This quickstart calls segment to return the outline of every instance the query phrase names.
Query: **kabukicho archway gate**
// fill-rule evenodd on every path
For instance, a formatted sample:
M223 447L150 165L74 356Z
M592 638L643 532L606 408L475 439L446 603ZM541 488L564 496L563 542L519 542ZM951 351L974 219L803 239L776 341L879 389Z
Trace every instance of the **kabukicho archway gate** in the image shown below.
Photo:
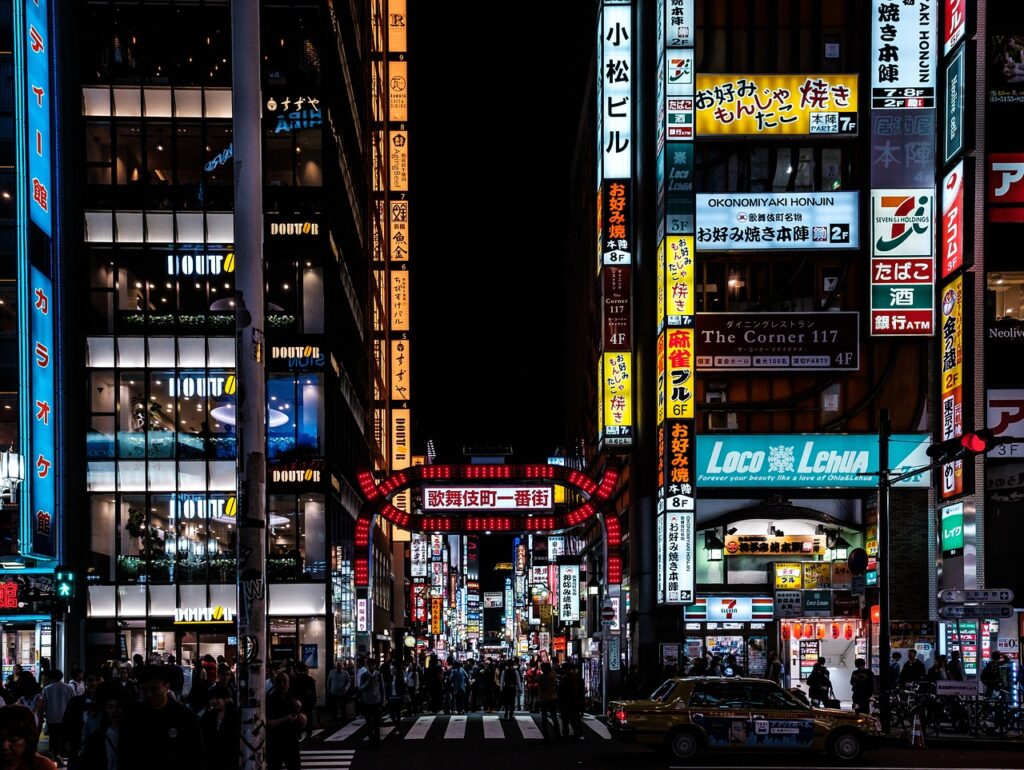
M372 533L378 516L405 530L428 534L457 535L482 535L494 533L558 534L586 524L596 518L601 527L604 574L603 596L617 596L622 579L621 532L617 516L604 510L619 481L620 469L607 460L594 478L579 470L553 464L443 464L414 466L395 472L378 482L368 470L358 473L358 482L365 501L356 523L355 536L354 581L358 599L365 602L368 627L372 629L373 592L371 562ZM452 506L450 500L466 497L446 494L452 490L536 488L552 488L557 485L565 487L567 500L577 501L560 512L553 506L539 510L528 505L518 511L514 500L502 506L495 504L484 507L482 503ZM393 500L401 491L422 487L425 504L421 512L407 512L396 507ZM432 505L428 503L431 490L447 493Z

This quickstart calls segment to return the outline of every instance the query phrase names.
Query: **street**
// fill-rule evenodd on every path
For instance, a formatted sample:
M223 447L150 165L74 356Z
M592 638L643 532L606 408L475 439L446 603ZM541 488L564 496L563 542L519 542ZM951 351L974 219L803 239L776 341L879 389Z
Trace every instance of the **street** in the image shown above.
M684 766L645 748L625 745L609 737L603 723L592 717L585 718L583 741L544 741L539 730L539 717L519 711L511 721L500 720L497 715L474 713L465 717L435 716L406 717L397 731L390 723L383 723L381 747L369 748L364 722L358 719L339 729L319 732L312 740L303 743L302 770L368 770L376 768L413 768L425 770L454 770L462 767L483 770L524 770L540 764L565 768L647 768L665 770ZM968 747L914 749L893 744L869 753L852 768L985 768L995 770L1024 767L1024 753L1015 745L986 743ZM837 767L823 755L745 753L705 756L700 763L684 767L735 768L760 767Z

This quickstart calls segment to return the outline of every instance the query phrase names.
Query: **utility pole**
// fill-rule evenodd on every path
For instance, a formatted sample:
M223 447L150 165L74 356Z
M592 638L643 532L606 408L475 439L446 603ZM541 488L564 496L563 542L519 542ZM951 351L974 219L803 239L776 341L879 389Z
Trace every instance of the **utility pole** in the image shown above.
M889 659L891 650L890 631L888 527L889 523L888 516L890 479L889 474L889 442L891 431L891 425L888 408L881 408L879 412L879 477L877 511L878 549L877 555L879 578L879 684L882 695L880 699L880 715L883 733L890 733L890 713L888 693L893 683L890 683Z
M266 704L264 668L266 657L266 509L265 405L263 237L261 131L260 0L235 0L231 3L233 88L232 93L233 127L236 349L237 528L238 688L240 729L239 769L244 770L265 770Z

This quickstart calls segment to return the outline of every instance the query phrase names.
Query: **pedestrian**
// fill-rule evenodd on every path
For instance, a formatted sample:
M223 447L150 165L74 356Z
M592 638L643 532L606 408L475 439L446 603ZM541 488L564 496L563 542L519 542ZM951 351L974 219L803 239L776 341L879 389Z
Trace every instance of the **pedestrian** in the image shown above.
M934 686L936 682L949 680L949 676L947 666L947 657L943 654L939 654L936 658L932 666L927 673L927 679L928 683ZM934 688L932 691L935 692Z
M958 650L952 652L948 665L948 672L950 680L955 681L965 681L965 675L961 652Z
M866 666L866 660L858 657L855 661L855 668L850 677L850 681L854 711L860 714L870 714L870 701L874 691L874 675Z
M357 660L354 681L354 688L356 707L356 713L362 715L361 689L365 678L368 673L367 662L365 656L359 656Z
M832 688L830 677L830 673L826 665L826 659L820 656L808 677L807 681L811 703L819 707L825 707L831 696Z
M206 760L198 721L194 713L170 697L170 683L171 673L165 665L146 664L138 675L139 689L142 696L142 703L138 710L137 725L133 725L132 758L129 767L149 770L193 770L204 767Z
M368 730L368 737L372 748L380 745L380 733L381 711L385 693L383 680L377 668L377 661L372 658L368 661L367 672L364 677L360 693L363 706L363 712Z
M889 685L890 689L897 689L900 684L900 661L902 658L902 654L896 651L891 654L891 659L889 665Z
M438 714L441 710L443 705L443 674L440 662L436 654L431 654L428 658L424 677L427 691L430 702L429 708L434 714Z
M219 684L212 687L209 692L209 707L200 720L200 726L207 757L207 770L224 770L238 764L239 750L239 727L236 709L227 688Z
M83 669L79 667L76 667L71 669L67 684L72 687L75 696L83 694L85 690L84 675Z
M513 661L509 660L505 664L500 674L501 694L501 705L503 709L503 718L506 720L512 720L515 708L516 698L518 690L521 685L521 681L518 670L514 665Z
M410 713L414 715L420 712L422 697L420 684L421 680L418 664L415 657L407 663L403 674L406 686L406 692L409 697L409 703Z
M768 655L768 661L766 673L766 678L781 687L783 684L783 669L777 652L771 651Z
M455 661L452 666L452 670L449 676L453 699L453 713L462 714L466 714L467 702L468 677L462 664L460 661Z
M198 667L193 671L192 683L185 701L188 706L198 717L202 715L208 706L209 702L209 690L212 684L207 679L207 673L205 668ZM169 678L173 678L173 674L167 666L161 666L167 670Z
M37 724L34 714L26 707L14 705L0 708L0 770L57 770L54 763L37 752L38 740Z
M567 660L560 668L560 676L558 684L558 708L561 716L562 728L562 738L569 740L577 740L582 739L582 724L580 718L580 708L582 699L581 682L576 673L575 667L572 661Z
M179 702L182 702L184 687L184 671L177 663L176 656L170 653L167 657L167 664L169 672L170 682L170 688Z
M59 669L50 669L46 675L48 681L42 692L42 716L46 721L50 752L59 766L67 755L64 744L64 733L62 725L68 703L74 695L74 691L72 687L63 681L64 677L63 672Z
M918 657L916 650L910 649L907 654L907 660L900 673L899 682L901 687L905 688L909 685L918 683L926 679L926 670L924 664Z
M392 658L388 663L383 674L385 689L387 696L387 711L392 722L397 728L401 723L402 713L407 695L407 691L403 672L400 665Z
M526 710L532 713L537 712L537 696L539 685L539 680L541 673L538 660L533 658L524 678L525 682L526 701L525 706Z
M560 738L561 736L556 708L558 696L558 680L549 662L545 661L541 663L541 673L538 680L537 704L540 712L541 728L545 740L549 740L548 729L548 717L550 717L553 728L554 738Z
M283 670L275 675L273 688L267 697L266 704L267 746L267 770L300 770L299 739L306 725L306 718L302 711L301 701L292 693L289 675Z
M100 670L91 669L84 675L84 689L83 693L70 699L64 714L63 727L71 770L75 770L79 765L78 759L82 749L83 740L100 726L100 708L96 701L97 690L103 682Z
M726 677L735 677L742 676L742 671L735 655L730 652L725 658L722 668L722 675Z
M309 673L308 668L304 662L300 661L295 663L294 672L291 678L291 687L296 697L298 697L302 706L302 711L306 718L305 733L308 740L314 726L314 719L317 700L316 685L315 681Z
M1001 670L1001 653L993 650L989 661L984 667L980 676L980 680L986 689L985 693L987 697L991 697L1004 689L1004 684Z
M352 685L351 676L344 666L342 659L337 659L334 668L328 673L327 688L327 703L329 712L333 720L342 720L346 715L346 705L348 693Z
M83 770L132 770L131 762L133 754L132 740L133 730L124 728L125 713L129 705L124 689L114 682L101 684L94 695L99 717L94 729L88 732L83 740L79 767Z

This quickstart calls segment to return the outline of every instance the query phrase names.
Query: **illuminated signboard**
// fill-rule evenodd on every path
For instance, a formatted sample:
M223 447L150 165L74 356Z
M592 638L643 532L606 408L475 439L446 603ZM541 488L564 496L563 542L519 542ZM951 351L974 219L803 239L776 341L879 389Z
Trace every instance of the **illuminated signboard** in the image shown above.
M802 563L775 563L774 568L776 589L798 589L802 588Z
M167 276L185 276L218 275L235 272L235 255L232 251L226 253L190 253L176 254L172 253L167 255Z
M941 549L944 557L959 555L965 546L964 525L964 503L957 503L941 507L940 512L941 542Z
M946 176L943 182L942 201L941 277L945 279L964 264L965 229L964 204L964 163L962 159Z
M663 588L665 604L690 604L693 600L695 572L694 561L694 513L690 511L669 511L659 515L659 519L665 519L658 527L663 529L663 543L662 550L664 562L659 561L658 570L658 579Z
M632 369L630 352L613 352L603 354L603 364L602 369L604 434L603 439L605 445L623 447L632 445Z
M179 624L233 624L235 619L235 612L222 606L200 607L175 608L174 623Z
M627 267L606 266L601 270L602 294L602 322L604 350L609 352L614 351L629 351L632 333L630 300L631 296L631 270Z
M418 533L413 533L411 536L410 547L411 577L425 577L427 573L428 549L428 542L426 536Z
M323 368L325 361L325 357L318 345L306 343L300 339L294 341L294 344L274 345L270 346L270 361L286 361L289 369L300 369Z
M661 20L664 24L667 43L669 47L692 47L694 43L694 20L695 0L668 0L664 3L664 16Z
M389 134L389 147L390 191L408 192L409 186L408 131L402 130L391 130Z
M695 433L692 420L674 420L670 419L665 421L658 433L665 433L664 438L659 434L659 444L664 443L664 449L659 445L659 455L664 458L665 471L663 478L659 480L659 510L694 510L695 502L693 485L694 481L693 474L696 466L695 455Z
M409 201L399 200L387 203L390 226L390 259L394 261L403 262L408 260L410 243L409 238Z
M271 96L266 103L266 126L273 125L273 134L286 133L296 130L316 128L322 126L323 121L319 99L308 95L286 95L282 97Z
M409 331L409 285L410 273L406 270L391 270L391 331Z
M389 52L396 53L405 53L407 49L407 0L388 0L387 4L388 24L388 39L387 44Z
M942 440L952 439L963 435L963 412L964 356L963 323L964 281L962 275L952 280L942 291L939 357L941 400L941 411L940 420ZM963 460L957 460L942 465L940 497L946 499L964 494Z
M872 488L877 486L878 437L870 434L747 434L743 435L701 435L697 437L697 484L718 487L763 487ZM926 452L933 439L925 434L900 434L890 438L890 471L896 475L931 464ZM926 472L896 483L901 486L928 487L930 475Z
M51 89L49 75L49 59L53 54L50 48L49 23L49 0L33 0L29 2L19 2L24 14L23 49L26 61L25 70L27 89L27 135L28 166L25 178L27 185L27 196L30 218L47 236L51 236L53 203L51 141Z
M920 108L934 108L937 61L936 44L937 24L936 3L922 1L915 4L900 3L889 0L872 0L872 57L870 66L872 74L872 107L885 109Z
M489 609L502 608L503 604L504 596L503 592L483 592L483 605L484 609Z
M944 144L945 162L948 163L961 153L964 145L965 117L964 103L965 91L965 47L961 46L946 65L945 110L945 139Z
M558 569L558 612L561 622L574 622L580 619L579 605L580 595L580 569L578 565L561 565Z
M368 600L363 598L359 598L356 603L357 605L357 619L356 628L357 632L364 633L368 631Z
M552 508L553 490L551 486L507 487L427 487L424 491L423 509L427 511L444 510L548 510Z
M934 281L933 232L934 190L927 188L911 189L872 189L872 245L871 334L876 335L927 336L934 334Z
M695 380L693 365L694 355L694 329L669 329L658 340L665 339L665 365L664 370L665 416L672 418L694 418L694 402Z
M986 187L987 200L990 205L987 209L987 217L989 222L1024 222L1024 153L989 153L988 158L988 169Z
M630 205L631 183L629 179L606 179L603 184L601 221L603 230L601 239L602 265L631 265L630 221L631 221Z
M270 468L267 481L277 484L306 483L320 483L323 464L321 460L310 460L308 461L296 461L285 467Z
M388 66L389 120L403 122L408 120L408 64L404 61L389 61Z
M856 74L768 75L761 74L697 74L695 101L698 137L721 135L856 135L858 128L858 82Z
M858 208L859 194L855 192L830 192L826 193L718 194L697 193L697 249L703 251L793 249L846 249L859 247Z
M952 49L965 36L966 20L966 8L967 0L944 0L945 10L943 15L944 25L944 53L949 54Z
M602 68L603 78L603 179L625 179L631 177L631 138L632 118L631 99L633 66L631 46L632 38L631 8L627 5L606 5L603 14L603 64Z
M178 519L188 520L199 519L214 519L235 518L237 514L237 499L233 496L223 496L187 495L179 494L176 499L175 514Z
M696 361L700 370L737 371L755 370L770 371L856 371L859 367L859 312L822 312L817 313L700 313L697 318L696 343Z
M409 409L391 409L391 416L391 467L394 472L410 467L411 449L411 415Z
M743 622L762 621L770 621L774 619L774 600L770 597L750 597L701 596L696 598L693 604L684 608L684 620L689 621L710 621L714 622L729 621Z
M407 401L410 397L411 376L410 371L410 356L409 349L411 344L408 339L391 339L390 344L391 355L390 359L391 365L390 369L391 377L390 393L392 401Z
M435 560L440 560L443 554L444 536L437 534L431 534L430 539L431 557Z
M31 527L23 536L31 545L31 553L56 558L58 554L58 513L56 509L56 479L61 470L58 466L56 451L57 406L54 375L56 351L54 343L54 307L51 281L35 268L30 267L29 367L30 424L26 468L27 483L29 491L29 516Z
M281 220L269 222L269 235L277 237L314 236L319 236L319 223L315 222L300 220L287 221Z
M660 263L658 303L659 331L663 326L674 327L692 326L694 311L694 236L667 235L663 242L664 246L658 252L664 254L664 259Z
M830 588L832 584L831 564L828 562L805 562L803 565L803 589L815 589Z

